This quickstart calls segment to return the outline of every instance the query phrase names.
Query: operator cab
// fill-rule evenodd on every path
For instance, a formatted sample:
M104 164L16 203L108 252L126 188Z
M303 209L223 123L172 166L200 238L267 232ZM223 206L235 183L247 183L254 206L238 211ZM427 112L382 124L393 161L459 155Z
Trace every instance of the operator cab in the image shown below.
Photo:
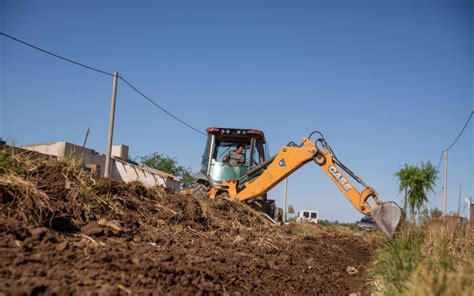
M202 160L201 169L197 176L198 180L205 180L214 185L219 184L226 180L234 179L238 179L244 176L250 168L254 167L268 159L268 149L263 131L251 129L220 128L212 127L207 129L208 138L207 143ZM226 162L223 159L229 151L236 151L238 144L244 145L245 163L238 165L239 169L235 169Z

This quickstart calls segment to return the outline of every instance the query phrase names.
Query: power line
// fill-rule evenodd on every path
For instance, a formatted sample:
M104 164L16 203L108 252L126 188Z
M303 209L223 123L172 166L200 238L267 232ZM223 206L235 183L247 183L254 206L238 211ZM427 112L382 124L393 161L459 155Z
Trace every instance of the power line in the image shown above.
M440 168L441 162L442 159L444 154L452 148L457 142L462 135L466 128L468 124L474 113L472 110L463 128L452 144L446 149L441 152L440 158L438 164L437 170L436 172L438 173ZM445 178L446 176L446 166L445 168ZM446 185L443 185L443 189L444 187Z
M440 167L442 158L444 154L445 151L450 149L454 146L461 136L466 128L471 118L474 113L474 111L472 111L463 128L453 143L446 149L442 151L440 156L437 168L437 172L439 172Z
M64 57L46 50L21 40L9 35L2 32L0 32L0 35L2 35L15 41L30 47L34 49L50 55L60 59L74 64L97 72L106 75L110 76L114 76L113 74L93 67L75 61Z
M472 111L463 128L455 140L446 150L450 150L456 143L459 139L463 133L467 126L474 113L474 111Z
M182 124L193 130L198 133L203 135L206 136L206 134L187 123L170 112L168 111L153 100L147 96L141 91L121 76L120 75L120 80L121 80L136 92L155 106L168 115Z
M438 173L440 168L440 166L444 152L444 149L441 153L438 164L436 173Z
M114 74L81 63L64 57L41 48L4 33L0 31L0 34L15 41L42 52L63 60L96 72L113 77ZM146 99L162 111L168 115L182 124L201 134L206 136L206 134L187 123L168 111L153 100L151 99L125 79L121 75L120 78L121 80L130 87L136 92Z

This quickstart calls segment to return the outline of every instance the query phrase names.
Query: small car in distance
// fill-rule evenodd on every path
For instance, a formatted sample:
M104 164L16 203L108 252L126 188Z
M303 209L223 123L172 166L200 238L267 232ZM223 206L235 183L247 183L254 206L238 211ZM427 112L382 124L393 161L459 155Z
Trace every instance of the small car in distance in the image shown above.
M372 230L376 227L375 222L371 216L364 216L358 223L357 221L357 225L358 229L363 230L371 231Z

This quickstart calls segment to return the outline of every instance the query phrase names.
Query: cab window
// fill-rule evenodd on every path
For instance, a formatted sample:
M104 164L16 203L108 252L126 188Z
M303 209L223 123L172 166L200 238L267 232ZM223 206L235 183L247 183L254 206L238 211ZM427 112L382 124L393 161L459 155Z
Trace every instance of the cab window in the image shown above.
M225 157L229 151L233 151L237 150L237 145L239 144L227 142L219 142L221 143L217 143L216 152L214 158L216 162L223 162L224 155ZM250 157L250 150L247 144L243 144L244 146L244 151L246 158L246 165Z

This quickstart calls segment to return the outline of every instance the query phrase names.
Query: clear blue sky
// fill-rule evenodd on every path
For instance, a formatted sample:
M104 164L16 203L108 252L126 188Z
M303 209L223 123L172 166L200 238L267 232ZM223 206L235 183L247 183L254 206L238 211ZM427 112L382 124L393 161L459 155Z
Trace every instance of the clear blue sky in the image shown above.
M437 165L441 151L454 140L474 106L474 25L473 1L382 1L322 1L198 1L49 1L33 1L3 0L0 5L0 30L54 52L110 72L117 71L170 111L202 130L209 126L245 127L265 130L273 154L291 140L298 141L313 130L321 130L342 161L379 192L381 199L401 201L394 174L404 163L417 164L428 160ZM98 151L105 152L112 79L48 56L0 36L0 111L0 136L21 145L57 141L82 142L86 129L91 129L88 145ZM142 155L156 151L176 158L183 164L198 169L206 138L177 123L120 83L118 89L118 101L114 142L129 144L133 155ZM297 208L318 209L322 219L353 221L361 217L316 165L309 164L289 178L289 202ZM473 126L473 121L449 155L448 210L456 210L459 186L463 184L463 197L474 195ZM441 178L435 194L430 195L430 206L441 206ZM282 205L282 185L269 193Z

